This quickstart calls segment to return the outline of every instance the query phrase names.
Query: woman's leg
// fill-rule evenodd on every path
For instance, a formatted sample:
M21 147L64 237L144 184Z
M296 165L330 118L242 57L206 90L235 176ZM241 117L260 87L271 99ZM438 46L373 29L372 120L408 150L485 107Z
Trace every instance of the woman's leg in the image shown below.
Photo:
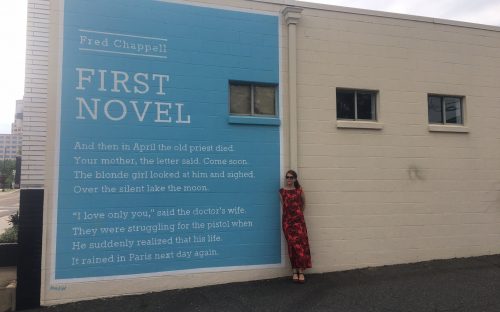
M297 269L293 268L293 273L292 278L294 282L297 282L299 280L299 276L298 271Z
M305 282L305 278L304 271L306 269L301 268L299 269L298 270L298 282L303 283Z

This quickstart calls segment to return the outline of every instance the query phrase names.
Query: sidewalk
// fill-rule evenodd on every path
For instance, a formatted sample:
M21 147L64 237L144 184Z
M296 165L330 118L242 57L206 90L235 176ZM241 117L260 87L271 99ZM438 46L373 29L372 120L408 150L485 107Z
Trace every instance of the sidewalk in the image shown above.
M10 195L11 194L20 192L20 189L5 189L5 191L2 191L1 187L0 190L0 198L4 196Z
M79 312L117 311L121 312L154 311L288 311L381 312L428 312L432 311L463 312L500 312L500 254L496 255L462 259L440 260L411 264L362 269L350 271L307 275L307 282L302 285L293 283L287 278L211 286L190 289L166 291L159 293L95 300L26 311L60 312L64 311Z
M0 234L3 234L5 231L6 230L11 227L11 223L10 225L9 220L10 216L3 216L5 217L0 217Z

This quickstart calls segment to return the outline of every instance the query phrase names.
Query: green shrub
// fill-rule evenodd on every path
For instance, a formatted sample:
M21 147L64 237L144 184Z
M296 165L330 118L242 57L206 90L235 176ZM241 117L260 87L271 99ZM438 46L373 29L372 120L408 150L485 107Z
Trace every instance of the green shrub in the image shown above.
M0 243L15 243L17 242L18 234L18 228L17 226L13 226L13 227L7 229L4 233L0 235Z
M14 227L19 225L19 212L14 213L16 214L12 214L9 218L8 223L10 223L13 227L14 225Z

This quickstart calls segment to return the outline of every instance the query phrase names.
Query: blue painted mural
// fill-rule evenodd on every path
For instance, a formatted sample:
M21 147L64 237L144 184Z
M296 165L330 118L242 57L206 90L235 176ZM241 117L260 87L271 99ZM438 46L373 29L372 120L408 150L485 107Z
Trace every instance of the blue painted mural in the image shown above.
M281 264L281 250L279 200L277 193L280 169L280 130L276 123L235 124L229 122L229 81L240 81L279 84L278 16L145 0L66 0L64 6L62 75L61 88L55 279L96 278L196 269L209 270L215 268Z

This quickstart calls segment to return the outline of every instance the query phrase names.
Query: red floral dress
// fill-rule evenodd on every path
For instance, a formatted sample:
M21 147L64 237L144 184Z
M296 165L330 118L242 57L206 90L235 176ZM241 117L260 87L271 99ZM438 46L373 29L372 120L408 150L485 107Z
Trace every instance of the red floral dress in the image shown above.
M279 190L281 196L283 209L282 220L282 227L288 246L288 252L292 268L310 268L312 267L308 237L304 216L301 208L303 207L302 196L303 190L300 188L289 190L282 188Z

